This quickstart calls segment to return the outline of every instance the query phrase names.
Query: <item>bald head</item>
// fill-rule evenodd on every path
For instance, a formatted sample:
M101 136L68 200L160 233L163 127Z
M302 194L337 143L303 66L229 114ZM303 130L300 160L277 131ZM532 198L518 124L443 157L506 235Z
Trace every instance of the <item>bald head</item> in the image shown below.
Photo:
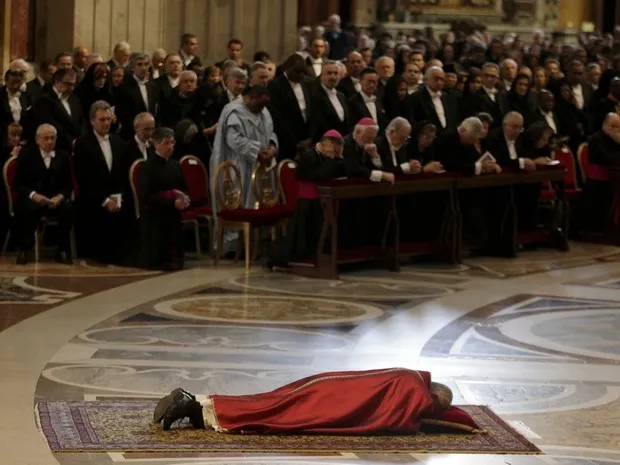
M445 74L441 67L436 66L432 66L427 69L425 75L425 82L429 89L433 92L440 92L444 86Z
M501 66L500 71L502 79L512 82L517 76L518 66L515 60L508 58L503 60Z
M431 394L433 398L435 406L439 409L445 409L449 408L452 404L453 398L453 394L450 388L444 384L440 383L432 382L431 385Z
M366 65L361 54L356 51L352 51L347 55L346 60L346 65L347 71L349 75L355 78L359 78L362 71Z

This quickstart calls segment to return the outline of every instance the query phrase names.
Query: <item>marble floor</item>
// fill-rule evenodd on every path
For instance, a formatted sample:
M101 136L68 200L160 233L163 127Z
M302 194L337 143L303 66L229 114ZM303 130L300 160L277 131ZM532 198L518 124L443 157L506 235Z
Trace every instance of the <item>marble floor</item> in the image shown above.
M0 260L0 424L0 463L10 465L154 464L167 465L193 464L349 465L382 463L463 464L467 465L608 464L620 462L620 247L574 243L570 253L543 250L523 253L515 260L473 258L458 266L410 263L398 274L367 268L344 274L339 281L313 280L255 269L249 273L230 263L214 269L210 262L198 263L179 273L164 274L78 263L72 267L49 264L21 268ZM36 426L33 410L36 400L92 400L116 398L156 398L179 385L198 393L238 394L265 391L307 375L330 370L356 370L397 366L432 370L434 379L450 384L456 394L455 403L486 404L546 453L538 456L483 455L332 454L327 455L112 453L51 453Z

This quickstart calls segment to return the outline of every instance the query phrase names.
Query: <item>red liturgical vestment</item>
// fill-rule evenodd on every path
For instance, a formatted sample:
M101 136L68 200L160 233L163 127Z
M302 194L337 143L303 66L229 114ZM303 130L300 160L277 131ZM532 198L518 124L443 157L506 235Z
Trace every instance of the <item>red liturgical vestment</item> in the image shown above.
M430 391L431 376L429 372L395 368L379 370L324 373L302 379L271 392L244 396L228 396L218 395L210 396L203 406L206 418L215 429L221 432L255 434L307 433L360 435L382 433L412 434L419 430L421 417L433 409L433 401Z

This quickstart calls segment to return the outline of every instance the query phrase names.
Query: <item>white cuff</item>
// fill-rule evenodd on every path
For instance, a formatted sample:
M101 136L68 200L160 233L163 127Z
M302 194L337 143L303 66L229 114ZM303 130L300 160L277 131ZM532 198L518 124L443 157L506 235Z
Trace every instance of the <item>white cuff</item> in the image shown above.
M29 199L32 199L36 194L35 190L34 192L33 190L29 195Z
M402 163L400 166L403 172L406 173L410 172L411 170L411 165L410 167L409 163Z
M374 170L371 171L370 180L373 182L380 182L382 179L382 171Z
M518 160L519 166L520 169L524 169L524 160L523 158L519 158Z
M377 157L371 158L373 165L377 168L382 168L382 164L381 159L378 155Z
M108 197L107 197L102 204L102 207L104 207L112 200Z
M475 173L476 175L480 175L482 171L482 163L480 162L476 162L475 165Z

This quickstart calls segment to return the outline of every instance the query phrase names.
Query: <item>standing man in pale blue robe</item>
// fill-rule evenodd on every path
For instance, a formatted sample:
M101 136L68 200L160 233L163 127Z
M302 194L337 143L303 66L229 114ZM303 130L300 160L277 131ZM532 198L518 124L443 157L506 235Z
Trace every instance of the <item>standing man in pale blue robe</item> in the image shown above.
M271 166L274 161L278 148L277 136L274 131L273 119L265 106L270 102L268 88L264 86L247 87L243 95L243 99L234 101L226 105L223 110L217 125L217 130L210 165L210 183L214 212L219 210L218 200L215 193L217 167L224 161L232 161L239 168L241 175L241 183L243 191L242 208L255 208L256 199L251 184L252 172L258 162ZM226 231L224 238L223 253L231 250L231 242L237 237L233 231Z

